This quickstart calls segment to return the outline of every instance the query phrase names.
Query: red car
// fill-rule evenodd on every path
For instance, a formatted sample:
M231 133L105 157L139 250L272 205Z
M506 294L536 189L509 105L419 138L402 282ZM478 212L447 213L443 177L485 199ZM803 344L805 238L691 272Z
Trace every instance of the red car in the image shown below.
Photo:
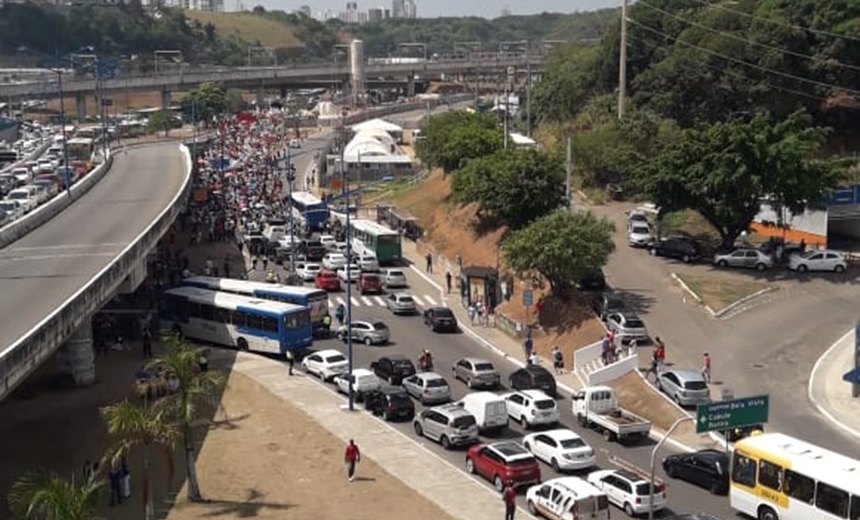
M382 294L382 283L380 278L377 274L369 273L361 273L359 280L358 288L361 294L371 293Z
M466 458L466 469L469 473L478 474L493 483L497 491L502 492L507 482L513 483L514 487L537 484L541 482L541 474L538 462L534 455L518 442L510 441L504 441L491 444L482 444L473 446L468 450Z
M335 272L330 270L320 270L315 278L315 286L319 289L331 292L336 292L341 290L341 283Z

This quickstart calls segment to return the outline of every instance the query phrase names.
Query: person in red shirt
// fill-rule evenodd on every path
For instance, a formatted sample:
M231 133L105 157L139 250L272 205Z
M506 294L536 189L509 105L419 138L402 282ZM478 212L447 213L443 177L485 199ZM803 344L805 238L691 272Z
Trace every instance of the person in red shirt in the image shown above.
M516 493L512 482L508 482L506 487L503 493L503 498L505 505L505 520L514 520L514 517L516 509Z
M355 478L355 474L356 464L361 460L360 452L358 446L355 444L353 439L350 439L345 451L344 461L347 469L348 478L350 482L353 482Z

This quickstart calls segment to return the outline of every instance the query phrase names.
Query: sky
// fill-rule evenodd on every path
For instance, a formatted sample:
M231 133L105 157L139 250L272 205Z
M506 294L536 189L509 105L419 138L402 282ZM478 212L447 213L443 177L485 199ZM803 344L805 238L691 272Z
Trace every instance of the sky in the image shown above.
M433 18L443 16L479 16L487 18L494 18L500 16L502 9L506 7L513 15L536 14L543 12L555 12L568 13L620 6L620 0L453 0L416 0L419 18ZM345 10L346 0L241 0L246 9L250 9L257 5L261 5L270 10L283 10L289 12L297 9L302 5L309 5L315 11L321 11L327 8L337 11ZM357 0L359 10L363 11L375 7L391 7L391 0ZM229 10L235 9L232 0L225 0L225 7Z

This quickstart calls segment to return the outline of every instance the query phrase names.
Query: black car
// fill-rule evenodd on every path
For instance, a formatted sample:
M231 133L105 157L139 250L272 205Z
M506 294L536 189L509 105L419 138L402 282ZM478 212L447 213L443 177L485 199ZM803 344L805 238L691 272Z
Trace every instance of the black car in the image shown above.
M592 301L592 307L595 313L602 321L606 321L607 317L612 314L620 312L624 312L628 310L626 303L620 298L612 293L607 292L596 296Z
M415 374L416 369L413 363L406 357L393 355L391 356L383 357L378 360L371 363L370 368L379 378L386 380L393 385L400 385L404 379Z
M684 237L670 237L650 244L647 246L650 253L655 256L661 256L681 260L686 263L692 262L698 259L702 256L702 250L699 244L695 240Z
M587 291L598 291L605 290L607 286L605 276L602 270L598 269L578 281L577 285L580 290Z
M373 415L382 417L384 421L401 420L413 420L415 409L413 402L402 387L390 387L367 393L364 397L365 401L364 405L366 410L370 411Z
M458 324L455 316L449 308L443 307L432 307L424 311L423 316L424 323L430 327L433 332L456 332L458 329Z
M556 382L553 375L549 371L542 367L537 365L528 365L510 374L509 379L509 385L512 389L519 390L524 390L535 389L540 390L553 397L557 396L557 389Z
M713 494L718 495L727 494L729 486L728 458L725 452L716 450L702 450L692 453L673 454L663 459L663 469L670 478L681 479L707 489Z

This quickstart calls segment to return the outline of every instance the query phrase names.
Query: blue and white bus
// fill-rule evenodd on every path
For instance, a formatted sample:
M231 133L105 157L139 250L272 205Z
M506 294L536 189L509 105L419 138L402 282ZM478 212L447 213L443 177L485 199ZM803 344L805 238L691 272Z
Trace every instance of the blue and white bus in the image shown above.
M293 191L290 196L290 201L294 218L300 219L310 230L320 230L328 220L328 212L327 203L309 192L303 191Z
M288 351L300 351L312 345L312 330L308 308L301 306L192 287L178 287L162 293L159 317L161 327L187 338L237 348L241 350L284 355Z
M328 292L314 288L223 278L196 276L182 280L182 285L247 296L252 296L263 299L303 306L309 309L311 322L314 328L322 327L324 318L328 313L329 305Z

